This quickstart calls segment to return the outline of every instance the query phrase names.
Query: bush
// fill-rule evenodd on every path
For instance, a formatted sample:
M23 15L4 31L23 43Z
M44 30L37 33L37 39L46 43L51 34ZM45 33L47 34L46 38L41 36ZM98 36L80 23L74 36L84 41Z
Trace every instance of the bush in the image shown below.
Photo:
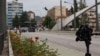
M35 40L34 40L31 38L25 38L21 40L20 38L22 38L16 35L12 37L14 38L12 39L11 40L14 53L14 56L58 56L59 55L57 51L58 50L50 49L48 44L47 46L47 39L45 40L39 40L39 37L35 37ZM11 34L10 32L10 36L13 36Z

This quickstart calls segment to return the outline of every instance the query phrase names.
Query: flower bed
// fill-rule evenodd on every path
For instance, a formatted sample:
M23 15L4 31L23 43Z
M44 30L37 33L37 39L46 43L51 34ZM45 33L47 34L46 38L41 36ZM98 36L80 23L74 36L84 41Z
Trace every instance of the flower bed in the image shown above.
M47 40L39 40L39 37L35 37L34 41L32 38L27 38L21 39L21 37L15 33L10 31L9 33L11 40L13 50L14 54L14 56L58 56L59 55L57 51L58 50L50 49L48 45L46 44Z

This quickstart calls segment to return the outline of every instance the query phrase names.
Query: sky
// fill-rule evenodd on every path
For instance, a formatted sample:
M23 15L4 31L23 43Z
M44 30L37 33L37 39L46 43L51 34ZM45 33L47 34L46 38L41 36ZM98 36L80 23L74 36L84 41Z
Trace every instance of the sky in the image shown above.
M43 7L48 7L46 8L50 9L55 6L59 6L60 4L60 0L19 0L17 1L23 3L23 10L26 11L31 11L36 12L34 13L38 16L42 16L41 17L46 15L47 11L43 9L45 8ZM67 7L65 8L71 9L69 8L73 5L72 4L68 4L71 3L73 3L73 0L62 0L62 5L65 6ZM95 4L95 0L86 0L88 6ZM14 1L12 0L7 0L7 2ZM69 2L70 3L66 3L63 2L65 1ZM99 2L100 0L97 1ZM80 0L76 0L78 1ZM98 6L98 8L99 8L99 7ZM100 12L100 11L99 10L99 12Z

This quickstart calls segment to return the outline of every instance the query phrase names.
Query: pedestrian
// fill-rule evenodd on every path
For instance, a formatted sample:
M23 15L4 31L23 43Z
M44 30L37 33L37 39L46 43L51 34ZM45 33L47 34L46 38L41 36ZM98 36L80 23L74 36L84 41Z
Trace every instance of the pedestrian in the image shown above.
M14 27L14 32L17 33L17 29L18 28Z

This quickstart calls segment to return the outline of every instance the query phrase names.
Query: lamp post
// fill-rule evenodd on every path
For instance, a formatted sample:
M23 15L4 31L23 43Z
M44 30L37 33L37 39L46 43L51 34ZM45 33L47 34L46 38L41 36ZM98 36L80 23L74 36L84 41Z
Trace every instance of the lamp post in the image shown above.
M97 5L97 0L95 0L96 10L96 31L99 31L99 27L98 16L98 5L97 7L98 3Z
M62 0L60 0L60 7L61 19L61 31L63 28L62 17Z

